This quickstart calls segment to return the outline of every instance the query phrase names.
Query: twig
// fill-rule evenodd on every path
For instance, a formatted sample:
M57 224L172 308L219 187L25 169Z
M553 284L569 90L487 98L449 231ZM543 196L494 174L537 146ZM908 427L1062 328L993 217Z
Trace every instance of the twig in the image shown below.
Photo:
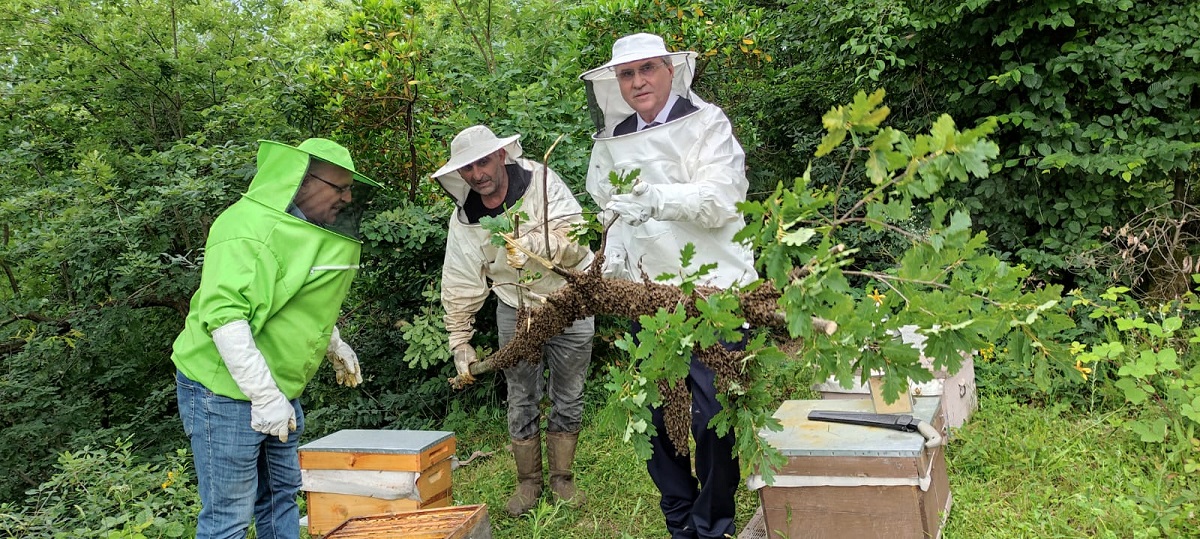
M837 187L834 192L834 199L832 207L835 213L842 188L848 176L850 168L854 161L854 155L858 148L854 145L852 145L850 151L851 152L848 158L842 174L838 181Z
M505 238L505 241L514 247L520 248L523 252L524 251L515 240L519 236L520 230L520 213L516 211L513 215L513 232L511 238ZM518 313L524 310L524 294L518 291L517 295L518 309ZM521 268L516 268L518 282L523 281L523 263Z
M564 137L565 133L558 136L545 153L542 161L543 169L542 181L543 197L543 224L544 244L547 251L547 255L553 257L550 251L551 246L550 242L549 223L549 195L548 186L549 160L551 154L557 145Z
M860 222L870 225L878 225L891 231L899 234L913 241L920 241L924 239L919 235L903 229L889 223L864 217L860 218L847 217L840 220L841 224Z
M481 53L490 74L495 72L493 59L488 54L488 50L485 49L469 20L466 16L457 0L452 0L452 4L459 14L463 22L466 26L472 39ZM488 23L490 28L490 3L489 5ZM490 41L489 46L490 49Z

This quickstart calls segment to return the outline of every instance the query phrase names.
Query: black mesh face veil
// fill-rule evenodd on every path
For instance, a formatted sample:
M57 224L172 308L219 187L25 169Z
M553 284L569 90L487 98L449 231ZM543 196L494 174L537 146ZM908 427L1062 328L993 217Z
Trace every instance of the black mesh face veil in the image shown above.
M360 182L354 182L351 193L352 199L351 203L342 208L334 222L323 226L325 228L354 239L358 240L362 239L361 223L365 217L374 214L375 198L379 190L373 186Z
M601 108L594 91L594 82L591 80L585 80L585 86L588 112L591 119L596 128L596 135L601 135L606 129L604 112Z
M364 217L374 213L372 209L375 204L374 200L380 189L370 184L355 180L350 187L351 202L340 209L332 223L317 225L356 240L362 240L361 224ZM306 181L317 181L313 176L306 172ZM321 160L314 158L310 164L308 171L312 171L313 163Z

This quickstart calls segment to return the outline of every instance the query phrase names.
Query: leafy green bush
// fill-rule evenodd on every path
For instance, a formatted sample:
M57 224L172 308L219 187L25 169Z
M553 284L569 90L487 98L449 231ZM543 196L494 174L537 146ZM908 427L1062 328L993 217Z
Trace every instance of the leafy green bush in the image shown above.
M199 497L191 483L191 462L187 450L182 450L153 459L144 459L133 455L130 439L116 440L108 449L85 449L62 453L58 458L53 477L28 493L29 498L22 504L0 503L0 536L33 539L139 539L192 537L195 533L195 516L200 510Z
M282 79L295 86L283 70L291 51L263 26L285 25L287 13L276 6L199 2L183 5L15 1L0 5L0 16L9 22L0 32L3 43L20 43L0 70L0 161L6 166L0 185L0 270L5 287L0 288L0 500L17 500L22 492L49 479L56 453L120 435L138 435L134 451L152 454L178 445L183 435L175 416L170 348L198 282L208 224L244 190L254 170L255 138L295 140L297 131L286 124L280 108L294 101L274 99Z
M1099 391L1116 395L1121 403L1127 403L1127 412L1116 417L1116 421L1148 444L1161 445L1170 469L1194 478L1200 470L1200 437L1200 352L1194 345L1200 342L1200 325L1192 313L1200 308L1193 294L1179 301L1149 307L1141 305L1130 296L1127 287L1113 287L1096 298L1085 298L1081 292L1076 294L1075 304L1093 307L1089 317L1104 321L1104 332L1090 344L1074 342L1071 350L1076 358L1076 368L1083 379L1092 381Z
M770 135L786 137L805 147L815 146L820 125L805 119L864 84L886 84L894 97L897 127L908 130L944 112L968 125L990 116L999 121L995 139L1001 149L992 174L948 189L946 193L966 205L999 250L1030 266L1042 281L1103 284L1105 269L1078 255L1105 243L1104 230L1167 200L1195 200L1186 185L1195 178L1200 126L1194 100L1200 55L1193 32L1185 30L1200 25L1200 4L1185 0L1154 2L1066 0L1013 3L996 0L951 0L917 3L900 0L859 0L844 3L786 1L780 40L789 47L789 54L778 54L790 71L778 79L781 88L757 100L764 107L772 95L789 96L779 104L794 122L779 122Z

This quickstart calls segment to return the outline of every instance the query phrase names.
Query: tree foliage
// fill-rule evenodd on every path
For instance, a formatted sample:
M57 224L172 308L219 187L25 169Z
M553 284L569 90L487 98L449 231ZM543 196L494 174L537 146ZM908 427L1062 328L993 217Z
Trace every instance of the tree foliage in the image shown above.
M1195 87L1200 81L1200 53L1193 30L1200 24L1200 8L1193 2L1070 1L1017 3L995 0L974 0L916 3L898 1L854 3L853 7L821 3L794 3L790 11L798 18L815 18L817 25L790 25L806 52L825 53L799 67L802 74L814 74L813 69L829 69L847 83L886 81L897 101L901 124L924 121L943 111L969 123L992 115L998 120L997 142L1002 150L992 173L947 192L967 206L998 248L1028 263L1044 280L1072 282L1074 271L1086 282L1102 282L1104 269L1081 253L1107 243L1114 223L1122 223L1168 200L1194 200L1189 184L1195 178L1200 136ZM811 39L821 31L833 35L837 47Z
M452 408L501 403L495 378L465 394L452 394L437 292L450 202L428 175L447 160L450 138L467 126L485 122L501 135L520 133L526 154L539 160L562 134L548 163L580 194L592 141L580 72L605 62L616 37L639 30L659 33L671 49L700 53L696 91L726 109L747 152L752 189L745 240L755 242L763 276L777 285L790 336L802 337L799 366L842 377L879 367L898 381L926 376L912 352L887 333L906 323L922 327L937 364L955 365L960 350L977 349L983 379L1024 399L1121 406L1138 391L1106 391L1109 382L1153 392L1148 429L1183 447L1193 411L1190 352L1178 336L1194 326L1186 309L1172 338L1164 338L1171 317L1145 314L1145 328L1083 315L1091 306L1071 304L1079 326L1072 329L1055 297L1072 281L1108 286L1104 277L1190 284L1178 276L1198 260L1191 221L1197 145L1198 9L1195 2L945 0L926 4L896 0L843 2L611 0L587 2L457 0L243 1L12 0L0 8L0 158L5 174L0 179L0 501L52 479L55 453L131 435L133 453L167 453L185 443L175 418L169 350L198 281L207 227L252 178L257 138L295 143L309 136L329 136L349 146L361 169L385 183L366 222L363 266L339 323L359 354L368 380L357 392L336 388L324 370L304 395L313 437L341 428L432 427ZM768 425L774 379L788 368L765 334L753 334L741 385L720 423L751 445L757 428ZM634 349L644 364L603 356L609 384L636 433L639 410L663 397L640 382L677 373L655 348ZM718 334L667 309L645 321L673 345ZM708 298L706 316L727 326L744 317L725 296ZM806 325L815 316L839 321L840 330L829 338ZM475 345L490 349L490 313L484 308ZM1133 367L1144 349L1155 349L1153 372ZM1141 252L1133 240L1170 236L1159 245ZM1054 335L1083 345L1071 359ZM888 111L877 96L859 90L888 87ZM1167 345L1179 350L1176 364L1158 355ZM1117 266L1137 255L1141 270ZM1138 353L1112 354L1116 342ZM746 454L770 455L748 444Z
M287 128L260 87L277 75L262 58L270 55L260 30L283 23L271 3L237 7L224 2L160 3L8 2L0 10L8 23L0 33L9 55L1 65L0 156L7 173L0 185L0 222L5 223L0 255L7 283L0 297L0 358L4 358L0 387L0 499L40 483L57 452L112 433L139 434L138 447L177 447L181 436L162 418L171 416L173 397L169 351L198 280L205 234L215 215L235 198L253 173L253 138L290 138L295 131Z
M757 252L761 281L718 291L697 286L711 266L686 276L674 293L659 283L608 283L598 279L599 261L585 276L557 267L569 284L528 315L499 357L536 358L539 344L576 318L602 313L638 316L640 330L616 343L631 356L628 363L610 368L609 388L626 440L633 440L640 456L649 457L649 435L670 435L676 447L687 447L691 399L684 381L693 352L714 372L722 409L710 424L720 434L735 432L744 469L765 474L767 482L783 457L757 435L765 428L779 428L769 382L787 358L768 339L739 334L745 323L775 325L777 309L791 338L803 341L796 359L814 367L819 379L830 375L846 385L878 373L884 377L884 397L894 400L910 381L929 382L933 369L957 371L965 357L995 342L1008 342L1006 361L1033 364L1038 385L1048 387L1051 379L1074 374L1057 334L1073 326L1061 303L1061 286L1026 290L1027 267L1010 265L986 249L986 234L972 232L969 213L952 209L938 195L947 185L987 176L999 148L987 138L996 126L992 120L962 132L948 115L938 118L927 132L914 136L882 125L889 113L882 90L869 95L860 92L850 104L831 109L823 118L826 134L817 151L818 158L847 143L851 160L843 169L864 171L873 188L850 200L846 211L837 202L842 190L814 186L806 174L788 188L782 183L763 201L740 204L749 224L734 240L750 243ZM853 270L856 249L841 242L841 237L856 228L890 229L910 242L896 266L886 271ZM931 205L930 218L918 233L897 226L910 222L915 203ZM669 433L656 433L650 422L650 407L663 407ZM925 337L923 353L901 339L901 329L912 329ZM725 352L720 342L747 341L745 352ZM696 251L689 245L680 254L684 268ZM833 321L836 331L815 327L814 320Z

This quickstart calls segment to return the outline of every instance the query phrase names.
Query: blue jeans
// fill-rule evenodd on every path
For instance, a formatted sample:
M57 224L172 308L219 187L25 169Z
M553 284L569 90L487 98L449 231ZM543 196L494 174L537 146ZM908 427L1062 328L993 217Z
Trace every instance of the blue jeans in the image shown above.
M578 433L581 429L583 406L583 391L591 356L594 333L594 318L587 318L576 321L562 333L548 340L542 347L542 359L535 364L524 360L504 371L508 392L508 407L507 414L510 438L524 441L540 434L540 405L544 393L548 393L552 406L548 420L548 432L565 433ZM516 309L498 301L496 312L501 347L508 343L516 332ZM549 381L543 372L548 367Z
M301 482L298 454L299 440L304 430L304 416L297 398L290 401L296 411L297 427L284 444L276 437L260 433L251 428L251 403L214 394L205 387L176 372L178 406L185 433L190 438L202 506L197 525L197 539L245 539L253 517L258 539L297 539L299 535L299 513L296 499Z

